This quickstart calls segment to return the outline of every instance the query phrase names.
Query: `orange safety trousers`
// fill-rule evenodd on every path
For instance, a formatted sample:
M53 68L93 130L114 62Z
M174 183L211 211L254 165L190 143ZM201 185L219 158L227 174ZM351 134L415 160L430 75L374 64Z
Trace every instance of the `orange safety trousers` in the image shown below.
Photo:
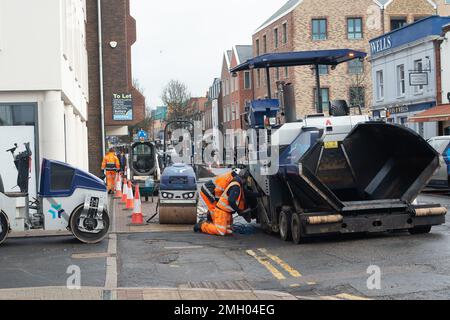
M115 191L115 186L116 182L117 172L115 171L106 171L107 189L109 191Z
M201 231L206 234L220 236L225 236L230 233L231 229L232 213L227 212L222 210L216 207L212 216L212 222L206 222L201 225Z

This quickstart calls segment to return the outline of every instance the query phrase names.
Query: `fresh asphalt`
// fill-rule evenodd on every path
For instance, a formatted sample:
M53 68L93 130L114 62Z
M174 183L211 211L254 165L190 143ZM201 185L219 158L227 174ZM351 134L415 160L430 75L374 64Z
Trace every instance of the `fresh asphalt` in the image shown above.
M247 234L236 234L231 237L221 238L187 232L163 232L132 234L118 234L117 239L117 287L203 288L272 290L292 293L297 296L318 298L345 295L351 298L396 299L448 299L450 295L450 229L448 224L433 228L432 234L412 236L405 232L389 233L366 236L357 235L316 239L299 246L281 240L274 235L266 235L256 225L246 229ZM65 286L69 276L68 267L77 266L81 269L81 286L104 287L106 279L106 254L108 250L108 240L93 246L82 245L70 237L8 239L0 248L0 289L54 286ZM367 286L368 270L372 266L377 266L381 272L381 289L369 290ZM437 203L450 207L450 197L426 195L420 198L421 202Z

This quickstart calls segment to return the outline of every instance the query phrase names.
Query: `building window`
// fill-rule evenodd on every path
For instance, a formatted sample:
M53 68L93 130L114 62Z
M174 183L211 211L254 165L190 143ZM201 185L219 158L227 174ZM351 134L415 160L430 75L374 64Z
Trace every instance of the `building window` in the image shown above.
M275 28L274 31L274 46L276 50L279 46L279 35L278 28Z
M377 91L376 89L377 96L377 100L382 100L384 97L384 79L383 70L382 72L381 70L376 72L376 77Z
M330 96L329 95L329 89L327 88L323 88L321 89L322 99L322 112L327 112L329 109ZM314 92L314 109L318 112L320 112L320 110L317 110L317 90L315 87Z
M347 21L347 27L348 39L362 39L363 37L362 24L362 18L348 18Z
M349 74L358 75L363 73L364 71L364 66L363 61L359 60L360 59L356 59L348 62L348 68Z
M407 21L406 17L401 17L399 18L391 18L391 31L401 28L407 25Z
M256 56L259 56L260 54L260 43L259 39L256 39L255 43L256 49Z
M313 19L312 22L312 36L313 40L326 40L327 38L327 20L325 19Z
M287 30L287 23L284 23L282 26L282 43L285 44L287 43L287 37L288 39Z
M258 88L261 87L261 73L260 69L257 69L257 84Z
M285 78L288 78L289 76L289 68L287 67L284 68Z
M405 126L407 125L408 119L407 117L401 117L399 118L398 119L398 123Z
M264 54L267 53L267 38L265 34L263 37L263 52Z
M418 126L418 132L423 138L425 134L424 126L424 123L419 123Z
M325 65L319 65L319 75L321 76L328 75L329 73L329 66ZM313 69L313 73L315 74L315 67L311 68Z
M251 73L249 71L245 71L244 74L244 89L249 90L247 89L251 89Z
M280 80L280 69L278 66L276 69L276 79L277 81Z
M406 87L405 86L405 72L404 65L401 65L397 66L397 96L399 97L403 97L405 94Z
M0 126L34 126L36 123L36 110L35 105L31 104L14 104L10 105L6 104L0 104Z
M365 108L365 88L363 87L351 87L349 93L350 108L351 107L358 107Z
M423 64L422 59L419 59L414 61L414 71L417 72L423 72ZM422 85L418 86L414 86L414 93L417 94L422 94L424 90L423 91L424 87L425 86Z

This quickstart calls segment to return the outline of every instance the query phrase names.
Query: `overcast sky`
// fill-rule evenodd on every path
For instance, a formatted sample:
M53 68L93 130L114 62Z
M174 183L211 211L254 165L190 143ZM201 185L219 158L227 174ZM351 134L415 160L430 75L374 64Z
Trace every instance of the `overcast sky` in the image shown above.
M160 98L163 87L172 79L183 81L187 85L193 96L204 96L214 78L220 75L223 52L234 45L251 44L251 36L258 27L288 0L170 0L166 1L144 0L131 0L132 8L132 15L137 19L137 41L133 48L133 76L140 81L141 86L144 87L148 106L154 107L161 104Z

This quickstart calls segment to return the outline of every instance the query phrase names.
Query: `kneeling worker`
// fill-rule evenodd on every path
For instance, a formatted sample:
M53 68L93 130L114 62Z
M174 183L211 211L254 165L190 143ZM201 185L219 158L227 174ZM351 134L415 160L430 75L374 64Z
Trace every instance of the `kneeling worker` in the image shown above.
M238 176L238 171L233 170L222 175L217 177L213 182L213 180L209 181L202 186L200 193L200 198L203 203L207 208L210 213L214 212L217 202L231 182Z
M248 215L252 210L248 210L242 211L241 208L245 208L244 192L242 180L238 177L236 177L233 182L230 183L223 193L216 205L214 210L211 215L211 221L202 221L194 227L194 231L212 235L224 236L232 234L231 227L232 218L234 213L237 213L242 216Z

